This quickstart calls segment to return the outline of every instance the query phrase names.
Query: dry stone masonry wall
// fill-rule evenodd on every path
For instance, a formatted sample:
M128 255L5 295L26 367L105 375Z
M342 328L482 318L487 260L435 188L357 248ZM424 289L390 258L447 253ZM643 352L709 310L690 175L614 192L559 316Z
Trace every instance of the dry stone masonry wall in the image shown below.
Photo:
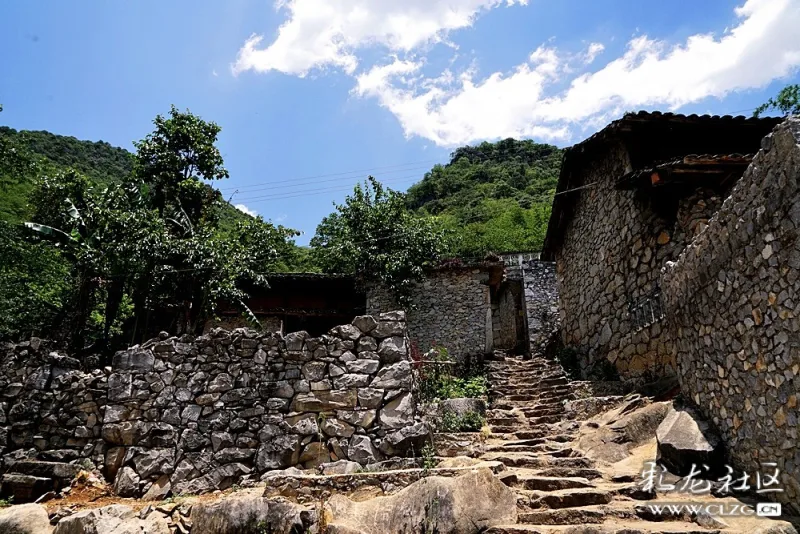
M604 148L605 157L593 159L591 169L580 169L585 175L584 182L593 186L579 192L573 218L565 234L563 247L556 256L561 327L564 345L578 350L583 368L588 371L605 359L613 365L624 380L641 381L676 374L674 339L661 320L637 325L630 306L658 304L660 270L666 261L675 259L695 234L702 229L720 202L709 191L701 191L680 201L675 220L662 217L651 208L651 199L637 192L616 189L616 180L631 169L628 153L621 142L616 141Z
M532 353L543 353L554 332L559 330L558 293L555 272L555 262L531 261L526 263L521 271L525 293L525 299L531 349Z
M760 471L772 473L773 469L760 467L765 462L777 462L785 492L776 496L788 502L800 503L800 451L798 437L800 382L800 187L800 120L792 119L777 128L762 144L763 148L707 227L675 262L668 265L662 277L667 316L676 333L677 359L681 389L721 430L732 458L739 467L751 473Z
M407 311L409 338L423 353L435 345L446 347L452 356L462 359L486 354L492 351L492 321L488 272L481 269L448 269L429 273L425 281L412 285L411 297L414 307ZM378 286L367 289L367 314L374 314L398 308L388 289Z
M101 370L83 372L80 361L50 350L48 343L34 337L31 341L15 344L4 344L0 349L0 452L4 456L4 463L35 456L42 460L65 462L86 458L101 466L105 455L105 445L101 438L101 424L106 403L107 375Z
M268 471L295 466L312 468L331 461L347 459L365 465L420 449L429 432L417 416L404 312L389 312L376 317L362 316L315 339L302 332L285 335L260 333L245 329L230 331L219 329L194 339L161 337L114 355L112 367L84 373L76 360L55 354L45 356L22 345L7 348L4 360L1 444L7 461L22 456L42 458L58 451L63 460L86 458L104 470L122 496L134 496L149 492L198 493L256 479Z

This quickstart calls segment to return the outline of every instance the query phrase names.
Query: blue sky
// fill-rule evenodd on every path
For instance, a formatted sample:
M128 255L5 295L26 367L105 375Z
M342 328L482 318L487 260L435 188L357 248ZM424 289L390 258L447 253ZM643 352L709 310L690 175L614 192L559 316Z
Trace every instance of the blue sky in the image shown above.
M436 162L445 162L454 146L506 137L527 137L565 147L585 137L628 110L655 109L693 113L746 114L786 84L798 81L800 58L800 0L674 0L667 2L620 0L282 0L277 3L260 0L147 0L120 2L5 1L0 8L0 101L5 107L0 123L20 129L40 129L129 148L152 129L151 120L175 103L223 126L219 143L232 179L218 185L236 204L304 232L298 243L307 243L320 220L369 170L391 187L404 190Z

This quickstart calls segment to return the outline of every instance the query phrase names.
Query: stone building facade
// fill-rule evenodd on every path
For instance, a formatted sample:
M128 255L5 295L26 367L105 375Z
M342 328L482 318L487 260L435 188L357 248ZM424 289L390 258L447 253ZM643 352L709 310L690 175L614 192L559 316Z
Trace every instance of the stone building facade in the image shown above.
M542 259L556 262L562 342L577 351L585 375L610 368L628 381L646 381L677 373L676 344L672 331L665 327L660 272L665 263L674 259L700 233L745 169L762 138L777 122L773 119L746 119L742 117L704 117L642 112L628 115L566 152L542 255Z
M662 286L668 323L673 331L681 389L720 430L735 464L750 473L773 473L775 468L763 465L774 461L781 473L782 492L775 496L798 507L800 513L800 424L800 299L800 123L800 119L790 119L763 140L763 148L701 234L664 270Z
M558 293L554 262L540 261L540 253L518 253L514 254L505 254L501 256L506 266L507 277L511 280L517 280L521 282L524 292L524 297L527 325L529 346L532 353L544 353L548 344L559 329Z
M410 297L413 306L407 310L408 332L412 345L423 353L434 346L442 346L448 349L450 355L462 361L468 359L479 359L497 349L523 351L527 349L527 326L524 317L524 301L521 285L510 283L505 277L504 263L498 261L464 265L458 263L429 271L424 281L413 285ZM375 314L398 307L392 294L384 286L374 285L367 289L367 313Z
M294 466L309 468L331 461L346 460L367 464L422 448L429 431L417 416L404 312L389 312L378 317L362 316L317 338L301 332L284 335L242 329L231 331L218 329L197 338L163 336L116 354L110 369L83 371L78 361L49 351L38 341L4 347L0 377L0 449L5 467L19 459L72 461L84 459L103 471L121 496L136 496L154 488L170 487L173 493L200 493L259 478L266 471Z

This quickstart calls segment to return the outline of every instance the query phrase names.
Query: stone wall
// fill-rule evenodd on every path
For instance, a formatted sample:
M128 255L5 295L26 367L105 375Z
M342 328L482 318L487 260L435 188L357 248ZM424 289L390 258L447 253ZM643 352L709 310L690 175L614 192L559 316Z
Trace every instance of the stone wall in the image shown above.
M759 467L762 462L777 462L785 492L775 496L787 502L800 503L800 450L798 446L798 397L800 390L800 242L800 120L792 119L777 128L762 144L763 148L718 212L675 263L670 263L665 270L662 283L668 320L676 336L678 370L682 390L721 431L733 461L751 474L759 471L771 473L774 469Z
M408 331L410 340L423 353L435 345L446 347L451 355L456 358L479 357L492 351L492 322L489 281L489 275L484 269L449 269L431 272L423 282L417 283L412 287L411 296L414 307L407 311ZM397 308L396 302L386 288L374 286L367 290L367 314L375 314Z
M660 269L668 260L674 260L712 215L721 200L708 191L700 191L681 200L674 207L674 216L652 209L653 198L643 193L616 189L616 181L631 169L628 152L620 141L615 141L603 149L604 156L595 158L578 171L585 174L583 183L595 185L571 194L577 195L573 218L565 231L563 245L556 255L560 321L563 345L576 349L581 359L581 366L587 374L605 361L610 362L623 379L637 382L676 374L675 345L672 335L657 316L650 324L637 325L630 310L632 306L660 306Z
M555 271L555 262L529 261L520 272L525 287L525 300L531 351L535 353L544 353L546 347L553 334L559 327L558 292Z
M105 455L105 445L101 437L102 414L106 401L107 378L103 370L83 371L79 361L50 350L49 345L36 337L28 342L0 345L0 454L4 455L0 468L17 459L34 458L50 461L70 461L85 458L101 466Z
M294 466L311 468L340 458L366 464L420 450L429 432L417 417L404 313L391 311L375 319L369 316L357 317L352 324L336 327L328 335L313 339L304 332L281 335L242 329L231 331L218 329L197 338L158 338L115 354L111 368L82 373L76 359L27 350L24 345L8 348L4 360L2 409L6 421L0 433L7 459L33 448L24 455L45 459L59 449L64 460L87 458L102 469L123 497L169 486L174 493L198 493L257 478L267 471Z

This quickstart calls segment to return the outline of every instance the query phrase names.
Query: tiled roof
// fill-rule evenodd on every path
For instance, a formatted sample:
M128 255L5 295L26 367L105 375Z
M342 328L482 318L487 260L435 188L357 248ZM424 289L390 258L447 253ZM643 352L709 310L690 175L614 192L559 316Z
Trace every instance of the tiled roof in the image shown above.
M721 154L737 152L748 153L758 150L760 139L784 119L772 117L757 118L744 116L688 115L669 113L640 111L636 113L629 113L611 123L603 129L565 151L552 211L542 253L542 260L554 260L556 250L560 248L563 235L572 217L573 209L584 188L593 185L584 183L585 173L579 171L589 161L603 154L612 142L622 142L629 148L629 153L637 156L633 171L639 171L646 167L652 168L654 161L673 161L682 154L709 152L713 154Z

